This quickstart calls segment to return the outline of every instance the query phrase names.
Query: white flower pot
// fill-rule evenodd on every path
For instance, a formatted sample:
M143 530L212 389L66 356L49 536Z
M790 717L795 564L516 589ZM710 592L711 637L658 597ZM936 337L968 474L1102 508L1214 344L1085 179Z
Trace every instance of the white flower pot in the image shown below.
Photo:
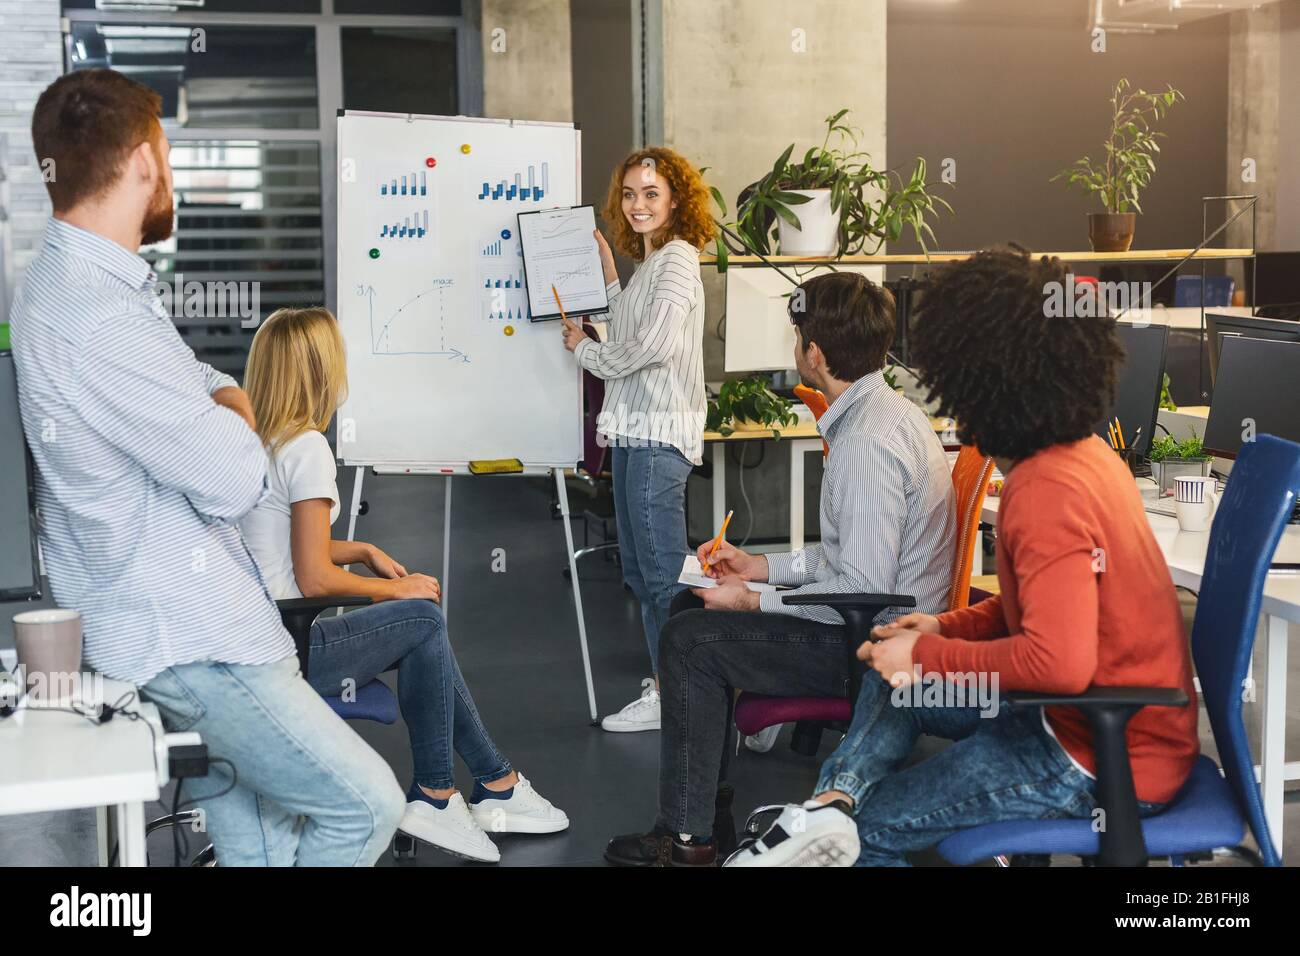
M784 219L778 218L779 254L798 256L833 256L838 248L839 215L833 212L831 206L831 191L827 189L801 190L796 189L789 192L810 197L809 202L788 207L800 221L800 227L791 226Z

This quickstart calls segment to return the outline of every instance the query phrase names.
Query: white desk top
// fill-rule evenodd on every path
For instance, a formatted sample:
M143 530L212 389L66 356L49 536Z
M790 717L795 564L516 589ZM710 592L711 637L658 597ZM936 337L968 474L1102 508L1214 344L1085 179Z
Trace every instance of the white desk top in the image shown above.
M13 714L0 720L0 815L91 807L158 800L159 790L152 735L145 720L133 721L119 714L106 724L96 725L79 716L65 712L26 709L25 703ZM104 697L110 704L136 688L131 684L104 679ZM162 734L155 707L136 698L126 709L140 712L155 721L154 731Z
M1177 518L1147 511L1146 515L1176 585L1195 590L1199 588L1208 546L1209 532L1194 533L1180 531ZM1266 614L1300 624L1300 575L1269 575L1264 591L1261 610ZM1275 561L1300 562L1300 526L1288 525L1275 553ZM996 525L1000 498L986 497L981 516L983 522Z

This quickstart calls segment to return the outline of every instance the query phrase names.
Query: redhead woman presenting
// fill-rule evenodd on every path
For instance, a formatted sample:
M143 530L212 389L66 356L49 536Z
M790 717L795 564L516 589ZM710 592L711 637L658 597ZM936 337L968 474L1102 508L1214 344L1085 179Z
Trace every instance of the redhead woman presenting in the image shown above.
M640 604L652 671L657 674L657 647L687 551L685 508L685 484L692 467L701 461L701 437L706 414L703 362L704 294L700 276L699 252L715 234L708 191L696 167L671 149L656 147L635 151L614 171L603 215L618 249L639 263L626 288L621 288L609 243L596 231L610 300L607 341L593 341L574 322L563 321L564 342L582 367L608 382L597 430L613 451L613 489L623 576ZM643 681L643 695L601 722L605 730L623 732L660 729L659 695L655 680Z

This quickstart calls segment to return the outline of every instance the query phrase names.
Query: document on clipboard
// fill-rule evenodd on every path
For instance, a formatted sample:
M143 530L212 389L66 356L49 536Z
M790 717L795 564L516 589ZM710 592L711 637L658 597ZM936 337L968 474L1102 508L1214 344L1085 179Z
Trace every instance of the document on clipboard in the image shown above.
M595 222L594 208L588 205L521 213L517 215L531 320L535 322L561 318L552 286L558 294L566 314L570 317L608 312L609 304L598 246L594 236Z

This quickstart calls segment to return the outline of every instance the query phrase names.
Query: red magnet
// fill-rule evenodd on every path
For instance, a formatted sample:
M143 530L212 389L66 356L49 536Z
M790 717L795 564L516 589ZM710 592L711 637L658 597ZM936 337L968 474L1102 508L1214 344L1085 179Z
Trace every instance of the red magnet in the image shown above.
M430 156L426 158L425 163L427 167L432 168L436 167L437 161L435 157Z

